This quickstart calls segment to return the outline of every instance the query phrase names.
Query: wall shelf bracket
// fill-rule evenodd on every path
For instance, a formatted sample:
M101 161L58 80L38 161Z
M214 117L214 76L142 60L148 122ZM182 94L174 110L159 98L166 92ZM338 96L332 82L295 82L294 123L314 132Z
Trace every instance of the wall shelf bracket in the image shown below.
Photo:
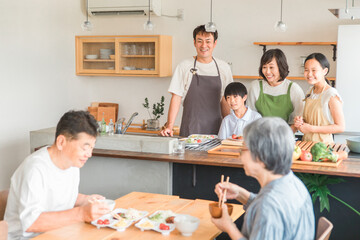
M333 45L333 61L336 61L337 45L335 44L331 44L332 47Z

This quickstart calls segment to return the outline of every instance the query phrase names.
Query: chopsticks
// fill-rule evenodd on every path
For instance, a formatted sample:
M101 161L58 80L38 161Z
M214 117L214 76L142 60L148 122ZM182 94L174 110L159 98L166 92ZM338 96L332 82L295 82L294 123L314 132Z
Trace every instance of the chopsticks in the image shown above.
M227 191L227 189L223 190L225 191L220 195L218 206L220 207L224 204L225 198ZM224 181L224 175L221 175L221 183L225 182ZM226 183L229 183L229 178L230 180L229 176L227 176Z

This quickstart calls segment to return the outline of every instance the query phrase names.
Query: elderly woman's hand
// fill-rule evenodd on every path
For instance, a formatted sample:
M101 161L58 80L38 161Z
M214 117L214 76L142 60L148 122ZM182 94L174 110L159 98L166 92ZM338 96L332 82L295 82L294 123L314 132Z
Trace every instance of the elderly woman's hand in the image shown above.
M211 218L211 220L215 226L219 229L224 232L227 232L231 239L239 239L243 236L236 226L233 222L231 218L228 213L228 210L226 204L223 204L222 207L222 217L220 218Z
M220 198L224 192L225 189L227 189L227 193L224 199L225 199L224 201L228 200L226 199L236 199L239 193L240 187L237 185L229 182L229 183L224 182L222 183L218 183L215 187L215 192L218 196L220 200Z

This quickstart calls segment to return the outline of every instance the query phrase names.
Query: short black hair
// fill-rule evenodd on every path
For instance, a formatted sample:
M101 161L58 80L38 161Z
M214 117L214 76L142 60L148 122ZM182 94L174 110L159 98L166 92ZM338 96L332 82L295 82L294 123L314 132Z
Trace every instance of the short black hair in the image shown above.
M197 26L193 31L193 39L196 40L196 36L199 34L209 34L213 35L214 39L214 43L216 41L218 37L218 33L217 30L214 32L207 32L205 28L205 25L199 25L201 26Z
M245 86L242 83L238 82L232 82L227 85L225 89L224 94L225 100L227 96L236 95L238 95L242 97L243 98L246 94L247 96L247 90Z
M67 138L73 139L77 139L79 133L85 133L96 138L97 134L97 130L98 126L97 122L93 116L89 112L85 111L76 111L72 110L67 112L62 116L57 125L56 130L55 141L59 135L63 135Z
M263 54L263 55L260 62L259 73L262 78L266 81L268 81L262 72L262 69L263 65L267 64L272 61L273 57L276 61L279 69L280 76L280 80L278 81L282 81L288 76L289 72L289 68L288 66L286 57L284 53L279 49L271 49L267 51Z

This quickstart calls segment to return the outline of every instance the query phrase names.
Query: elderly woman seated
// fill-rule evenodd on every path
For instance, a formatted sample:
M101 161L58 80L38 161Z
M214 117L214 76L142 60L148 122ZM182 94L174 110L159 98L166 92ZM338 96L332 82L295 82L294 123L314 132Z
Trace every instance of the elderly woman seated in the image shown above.
M304 185L294 174L291 170L292 160L292 156L294 148L294 135L287 123L283 119L272 117L266 117L255 121L246 127L244 131L244 140L248 149L242 152L241 157L246 175L253 177L259 182L261 188L258 194L254 194L235 184L231 183L218 183L215 188L215 192L219 197L223 194L225 189L227 189L225 199L235 199L242 203L246 212L244 217L244 221L241 232L231 220L227 212L227 208L225 204L222 207L222 217L217 219L212 218L212 222L221 230L227 232L232 239L314 239L315 228L313 207L308 190Z

